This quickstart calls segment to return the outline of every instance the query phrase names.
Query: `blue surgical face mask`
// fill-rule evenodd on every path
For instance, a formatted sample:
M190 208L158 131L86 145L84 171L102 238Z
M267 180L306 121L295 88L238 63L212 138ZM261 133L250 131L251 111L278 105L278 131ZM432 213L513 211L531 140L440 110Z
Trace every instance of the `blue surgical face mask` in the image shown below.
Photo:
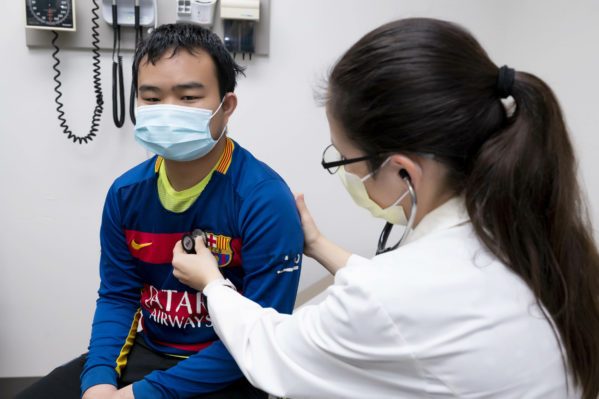
M222 106L224 99L214 113L209 109L163 104L137 107L136 112L135 139L149 151L161 156L166 159L177 161L189 161L201 158L210 152L225 133L226 127L222 131L217 140L213 139L210 129L210 121Z

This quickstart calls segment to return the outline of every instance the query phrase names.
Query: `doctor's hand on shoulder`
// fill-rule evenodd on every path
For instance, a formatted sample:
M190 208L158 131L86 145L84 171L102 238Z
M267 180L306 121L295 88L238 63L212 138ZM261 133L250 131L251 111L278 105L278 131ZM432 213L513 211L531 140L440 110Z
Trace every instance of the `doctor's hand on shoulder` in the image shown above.
M195 246L196 254L189 254L184 251L181 241L177 242L173 250L173 258L172 262L173 268L173 276L177 278L180 282L200 291L204 289L210 282L224 278L220 271L216 260L213 254L206 246L202 237L195 237Z
M173 250L173 276L182 283L201 291L212 281L223 279L216 260L211 252L206 246L201 237L195 237L195 244L196 254L189 254L184 251L181 241L177 242ZM300 193L295 196L296 204L300 216L304 239L304 254L315 259L333 274L347 263L351 253L333 243L320 233L305 203L304 195Z
M313 219L307 207L303 193L294 194L297 208L299 213L304 237L304 253L308 256L313 257L318 252L318 248L325 239L320 232Z
M335 244L322 235L316 225L306 205L304 195L300 193L295 195L296 205L300 216L302 228L304 235L304 254L316 260L326 268L331 274L335 274L338 270L344 266L351 255L351 253Z

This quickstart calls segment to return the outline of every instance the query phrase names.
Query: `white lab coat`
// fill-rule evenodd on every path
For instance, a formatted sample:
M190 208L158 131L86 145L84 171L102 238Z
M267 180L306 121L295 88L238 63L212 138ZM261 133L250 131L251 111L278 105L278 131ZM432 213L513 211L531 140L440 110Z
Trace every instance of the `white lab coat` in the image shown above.
M394 251L368 259L352 255L346 266L338 271L324 301L319 305L303 307L291 316L264 309L216 281L205 288L210 316L215 329L245 375L252 384L274 395L295 398L525 398L560 399L581 397L564 370L559 343L536 303L532 293L522 280L486 251L474 233L461 199L455 197L425 217L401 247Z

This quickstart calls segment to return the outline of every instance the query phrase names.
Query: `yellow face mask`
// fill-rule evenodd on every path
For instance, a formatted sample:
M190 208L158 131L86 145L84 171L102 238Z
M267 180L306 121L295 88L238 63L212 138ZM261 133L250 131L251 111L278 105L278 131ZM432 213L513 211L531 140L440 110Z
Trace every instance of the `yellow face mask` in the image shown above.
M377 218L381 218L392 224L405 226L408 222L405 212L400 203L409 193L409 190L402 194L393 204L386 208L382 208L370 198L364 183L368 178L372 177L373 173L368 174L362 178L345 170L344 166L341 166L337 172L343 184L356 204L361 207L369 210L372 215ZM381 166L381 169L389 160L388 158Z

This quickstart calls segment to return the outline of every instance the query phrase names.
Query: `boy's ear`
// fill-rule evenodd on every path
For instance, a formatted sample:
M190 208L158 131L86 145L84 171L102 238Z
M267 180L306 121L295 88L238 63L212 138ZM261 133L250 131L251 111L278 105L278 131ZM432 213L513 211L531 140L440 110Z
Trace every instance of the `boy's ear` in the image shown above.
M237 102L238 102L236 94L232 92L230 92L225 94L223 101L222 109L225 116L227 118L231 116L235 110L237 106Z

